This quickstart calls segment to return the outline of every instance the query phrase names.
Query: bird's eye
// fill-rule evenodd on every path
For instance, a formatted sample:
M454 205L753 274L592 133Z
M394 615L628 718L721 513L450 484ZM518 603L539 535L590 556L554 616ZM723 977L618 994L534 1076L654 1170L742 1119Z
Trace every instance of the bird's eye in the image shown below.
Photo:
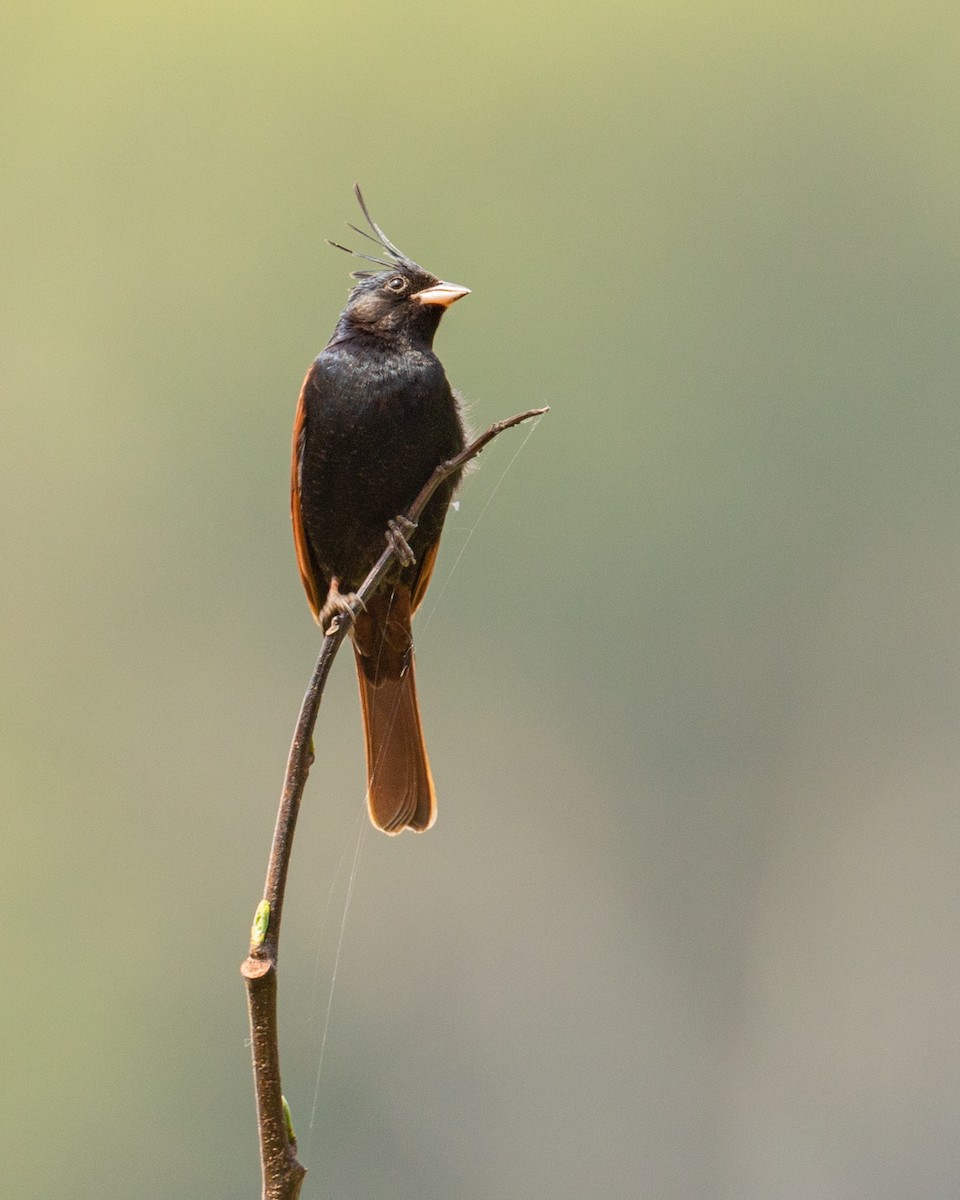
M402 292L406 286L406 281L401 277L397 276L392 278L387 282L386 287L390 290L397 293Z

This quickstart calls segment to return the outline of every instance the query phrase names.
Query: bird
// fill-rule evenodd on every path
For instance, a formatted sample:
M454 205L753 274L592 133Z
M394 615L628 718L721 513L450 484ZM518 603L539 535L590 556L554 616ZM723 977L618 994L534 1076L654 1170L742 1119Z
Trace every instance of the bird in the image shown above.
M467 432L461 405L432 346L446 308L469 294L470 289L440 279L400 251L373 220L358 184L354 191L370 232L350 223L352 231L375 243L376 254L355 251L334 241L329 244L374 264L374 268L351 272L356 280L328 344L309 368L300 391L293 430L291 472L291 516L299 572L313 616L325 631L333 618L349 607L354 614L351 636L357 669L366 754L368 811L373 825L387 834L430 829L437 816L436 794L424 740L415 681L411 619L422 601L434 569L444 521L460 476L456 472L437 488L414 528L401 519L436 467L456 456L465 447ZM397 550L389 575L362 607L353 596L384 550L385 537Z

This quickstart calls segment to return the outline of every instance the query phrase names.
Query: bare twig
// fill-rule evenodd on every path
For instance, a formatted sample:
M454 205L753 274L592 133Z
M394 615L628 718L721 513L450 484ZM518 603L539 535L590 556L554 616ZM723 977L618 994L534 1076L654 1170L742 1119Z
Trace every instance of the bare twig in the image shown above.
M325 683L334 659L353 622L353 612L339 614L326 632L312 677L301 706L289 753L263 894L252 929L249 955L240 968L247 990L263 1181L262 1200L298 1200L306 1170L296 1157L296 1141L281 1090L277 1017L277 971L281 914L294 833L304 787L313 759L312 735ZM415 525L436 488L475 456L501 432L547 412L547 408L530 410L494 424L451 460L439 465L403 516ZM390 541L357 593L358 608L371 595L385 577L397 552Z

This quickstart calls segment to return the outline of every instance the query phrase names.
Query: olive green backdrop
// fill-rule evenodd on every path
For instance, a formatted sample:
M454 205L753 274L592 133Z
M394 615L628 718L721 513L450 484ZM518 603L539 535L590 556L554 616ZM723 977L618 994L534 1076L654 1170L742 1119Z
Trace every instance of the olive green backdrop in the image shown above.
M287 513L288 438L299 382L341 310L351 265L322 239L344 237L358 179L389 236L435 271L475 290L445 320L437 347L477 426L535 404L554 410L535 430L509 433L485 454L454 512L418 634L420 688L441 808L427 837L364 835L362 743L351 664L339 662L325 706L293 864L281 974L285 1083L309 1172L304 1196L437 1200L940 1198L960 1191L958 985L960 558L958 551L958 14L954 4L609 3L129 4L9 4L0 31L3 329L0 445L3 965L2 1194L26 1200L258 1196L259 1183L241 962L260 889L289 735L318 644L296 574Z

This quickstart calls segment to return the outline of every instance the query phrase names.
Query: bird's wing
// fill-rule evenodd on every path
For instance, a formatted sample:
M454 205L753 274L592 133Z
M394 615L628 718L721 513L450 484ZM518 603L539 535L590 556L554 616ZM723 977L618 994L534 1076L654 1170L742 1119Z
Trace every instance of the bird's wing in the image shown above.
M417 572L412 587L411 613L416 611L423 599L431 578L435 564L439 547L439 537L421 552L417 565Z
M306 434L307 412L305 394L312 381L313 367L304 380L299 396L293 430L291 468L291 514L295 547L299 571L311 610L315 619L319 620L320 609L328 594L329 584L313 560L304 526L300 491L303 453Z

